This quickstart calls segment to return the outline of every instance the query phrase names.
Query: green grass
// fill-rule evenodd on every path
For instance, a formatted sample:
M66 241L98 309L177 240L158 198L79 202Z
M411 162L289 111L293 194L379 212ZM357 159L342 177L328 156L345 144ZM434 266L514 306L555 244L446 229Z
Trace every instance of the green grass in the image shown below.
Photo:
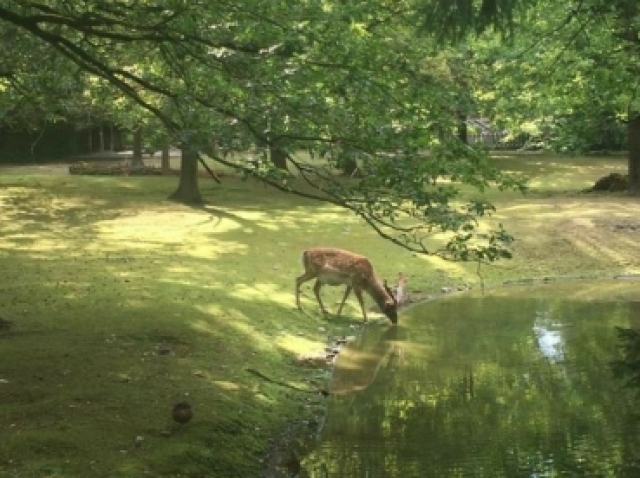
M418 257L380 239L358 219L337 208L286 195L249 181L225 178L221 187L205 180L201 185L209 206L191 209L164 200L176 186L176 178L46 176L13 174L0 176L0 317L17 323L10 331L0 331L0 477L66 477L217 476L226 478L258 476L269 441L289 420L322 413L321 399L264 381L246 371L247 367L301 388L326 379L326 369L299 367L297 356L322 351L328 334L351 334L362 318L353 299L342 318L323 319L307 285L301 312L294 308L294 278L301 273L300 250L313 245L332 245L366 253L383 276L393 280L401 270L409 276L409 289L416 294L438 294L441 287L466 282L478 284L475 266L443 262L429 257ZM550 276L585 276L640 273L639 232L614 229L618 224L637 223L639 200L623 195L586 195L578 192L609 172L624 170L624 158L496 157L500 167L533 175L532 190L528 195L487 193L499 206L493 221L500 221L517 237L514 260L482 269L488 286L522 278ZM182 429L170 422L172 404L185 398L193 404L196 417ZM334 309L342 291L325 287L326 304Z

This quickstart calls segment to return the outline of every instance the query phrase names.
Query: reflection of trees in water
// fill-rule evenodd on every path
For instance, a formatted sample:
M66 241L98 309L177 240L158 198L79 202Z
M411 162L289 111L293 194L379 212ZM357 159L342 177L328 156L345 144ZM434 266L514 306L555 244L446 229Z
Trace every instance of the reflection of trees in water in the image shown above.
M629 302L629 322L632 327L616 327L617 334L620 348L622 352L622 359L612 362L614 374L617 378L622 379L627 387L635 389L637 398L640 398L640 301Z
M331 399L323 447L312 460L316 463L324 461L331 477L383 477L473 476L510 477L551 476L562 473L569 476L640 476L640 436L638 424L630 420L634 407L621 396L606 366L616 342L611 325L626 320L625 308L612 303L590 304L543 300L459 299L438 304L432 303L420 310L420 320L406 320L401 331L409 337L407 342L393 341L405 354L389 353L389 344L379 337L365 337L361 345L372 363L379 360L373 379L361 390ZM553 336L552 349L545 348L545 331L561 331L561 336Z

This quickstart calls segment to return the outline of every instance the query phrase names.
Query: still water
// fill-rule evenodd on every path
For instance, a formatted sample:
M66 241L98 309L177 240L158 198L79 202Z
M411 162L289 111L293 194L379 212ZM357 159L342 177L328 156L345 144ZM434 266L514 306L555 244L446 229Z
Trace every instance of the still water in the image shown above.
M462 295L426 303L403 312L400 326L378 325L368 327L365 333L339 356L333 381L328 416L317 448L302 464L312 478L518 477L640 477L640 428L638 400L611 372L609 361L621 358L614 326L640 327L640 283L556 284L526 289L511 289L482 296Z

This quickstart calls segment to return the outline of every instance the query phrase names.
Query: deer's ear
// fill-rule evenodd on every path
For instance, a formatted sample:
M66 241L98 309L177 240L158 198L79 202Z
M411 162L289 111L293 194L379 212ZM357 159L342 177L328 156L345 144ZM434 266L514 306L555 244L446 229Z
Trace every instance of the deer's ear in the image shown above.
M393 292L389 287L386 280L384 280L383 283L384 287L388 294L392 299L391 305L396 304L397 302L397 300Z

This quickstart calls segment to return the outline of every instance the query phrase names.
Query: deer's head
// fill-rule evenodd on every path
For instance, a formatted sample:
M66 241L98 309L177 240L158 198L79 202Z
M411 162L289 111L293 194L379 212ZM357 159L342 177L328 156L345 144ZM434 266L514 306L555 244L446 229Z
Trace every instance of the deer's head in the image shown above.
M382 312L386 315L393 324L397 324L398 320L398 304L397 300L392 291L385 280L383 283L385 289L388 295L389 299L385 300L385 302L382 308Z

